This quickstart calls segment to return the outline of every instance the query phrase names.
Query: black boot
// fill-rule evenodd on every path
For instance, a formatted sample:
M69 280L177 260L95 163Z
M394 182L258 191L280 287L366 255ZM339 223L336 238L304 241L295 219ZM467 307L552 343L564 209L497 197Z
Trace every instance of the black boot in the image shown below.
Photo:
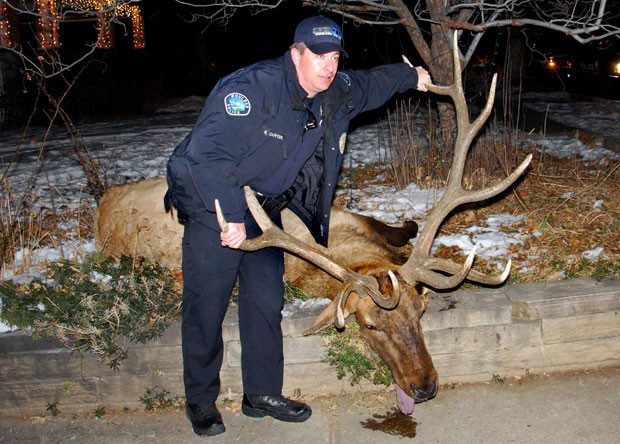
M307 405L303 403L288 399L280 395L256 395L244 394L242 406L242 411L246 416L255 417L263 417L268 415L278 420L289 422L302 422L307 420L311 416L312 412L311 408Z
M223 433L225 430L221 415L216 406L215 402L199 404L186 403L186 414L192 425L193 431L200 436L212 436Z

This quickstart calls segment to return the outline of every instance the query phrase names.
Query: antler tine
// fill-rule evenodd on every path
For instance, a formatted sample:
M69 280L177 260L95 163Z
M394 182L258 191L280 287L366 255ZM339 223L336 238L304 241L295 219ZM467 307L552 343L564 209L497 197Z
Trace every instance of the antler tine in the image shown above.
M250 187L244 186L244 193L250 212L263 232L259 237L245 240L239 248L245 251L254 251L268 247L279 247L304 259L343 282L343 286L338 295L336 302L338 307L343 307L350 292L355 291L361 296L369 295L378 306L387 309L392 309L399 303L400 292L397 286L393 285L396 291L391 296L385 297L378 290L378 282L372 277L360 274L339 263L325 252L305 243L285 232L274 224L259 203ZM228 224L223 215L219 201L215 199L215 205L218 222L222 231L228 231ZM339 327L345 326L341 308L341 323L337 318L336 323Z
M467 277L471 280L486 285L500 285L506 280L510 272L512 263L511 259L509 259L501 274L493 276L486 275L475 270L470 270ZM463 269L462 265L456 263L446 259L429 257L426 263L426 266L431 269L440 270L450 273L456 273Z
M246 201L252 215L263 232L261 236L251 239L246 239L240 247L241 250L248 251L254 251L269 247L279 247L298 255L316 265L341 281L347 279L351 272L345 267L339 264L327 254L305 243L285 232L274 224L259 203L250 187L246 186L244 190ZM219 201L216 198L215 203L217 217L222 231L228 231L227 223L223 215Z
M380 295L380 293L374 290L369 288L365 282L361 282L357 279L349 279L344 281L335 300L336 311L335 326L338 328L343 328L345 323L344 310L349 294L354 291L360 294L368 293L376 304L382 308L389 310L395 308L399 301L400 297L400 284L395 274L390 270L388 272L393 288L392 293L392 297L388 299L381 297L379 302L373 295L375 294ZM369 276L360 275L364 280L371 279Z
M531 154L507 177L490 187L475 191L465 191L462 186L462 178L468 151L474 138L488 118L492 110L497 81L497 73L493 77L488 97L481 114L471 123L462 81L457 41L457 35L455 31L453 41L454 83L448 86L427 85L428 90L437 94L450 96L454 102L457 116L457 133L452 164L444 194L428 216L426 224L420 233L412 254L407 262L398 269L400 273L408 283L421 282L438 289L453 288L467 278L481 283L492 284L500 284L505 281L510 270L510 260L500 276L490 276L471 270L475 254L475 248L471 251L463 265L430 256L431 247L436 234L446 217L456 208L466 203L482 201L497 195L504 191L516 181L525 171L532 159ZM437 271L452 274L447 276Z

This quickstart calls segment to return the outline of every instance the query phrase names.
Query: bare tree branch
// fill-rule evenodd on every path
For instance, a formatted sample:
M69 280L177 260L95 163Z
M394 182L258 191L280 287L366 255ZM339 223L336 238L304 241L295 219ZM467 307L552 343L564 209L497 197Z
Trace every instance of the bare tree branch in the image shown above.
M285 0L199 0L193 1L175 0L175 2L186 7L196 9L192 14L191 22L195 22L203 19L208 24L215 23L226 24L239 9L250 9L255 14L274 9L282 4Z
M451 46L450 29L459 31L459 42L463 67L467 65L485 31L500 27L537 27L551 30L570 36L578 42L583 43L620 36L620 2L611 2L607 0L485 0L443 0L441 15L430 17L429 10L437 4L432 5L426 0L405 3L405 0L302 0L302 5L315 8L320 11L343 15L344 19L360 24L379 26L403 26L426 64L430 63L432 58L429 47L431 41L430 26L443 28L447 46ZM283 4L284 0L173 0L190 12L189 22L203 21L207 23L226 23L241 9L250 10L253 15L277 8ZM99 41L84 46L81 56L66 63L59 59L57 64L46 72L40 70L41 65L21 48L15 46L7 49L19 55L22 59L25 69L35 75L53 77L80 64L94 52ZM58 0L60 17L79 16L83 17L92 16L95 11L85 9L80 2L69 0ZM4 4L20 15L32 16L33 22L40 18L35 2L8 1L2 0ZM108 13L109 22L124 25L113 12L121 5L142 3L138 0L100 1L102 9L95 12L99 14ZM463 32L469 33L468 37L464 38Z
M83 50L77 57L73 57L69 63L64 61L57 47L49 48L25 48L17 44L4 49L17 55L22 62L25 72L33 77L52 78L80 65L92 55L100 43L103 36L99 35L96 41L84 44ZM117 12L132 5L139 5L142 0L130 0L100 1L98 10L84 8L83 3L72 0L57 0L56 4L57 8L54 15L62 20L68 20L78 18L97 18L101 21L104 16L108 25L114 23L123 27L127 26L119 18ZM37 23L44 18L39 11L37 2L29 2L0 0L8 8L17 14L18 18L25 22L31 21Z
M609 5L607 0L578 0L570 2L554 0L549 1L535 0L500 0L486 2L452 1L450 6L446 8L446 18L443 25L453 28L481 32L494 27L513 26L531 26L549 29L563 33L572 37L578 42L583 43L620 35L620 27L617 22L620 15L620 9L617 4ZM470 18L466 21L457 15L464 11L470 11Z
M403 0L303 0L304 5L339 14L357 23L379 26L390 26L399 24L406 27L423 59L428 63L429 59L425 56L424 41L414 39L410 30L415 29L415 35L420 35L420 29L427 29L431 25L436 25L446 29L453 29L473 33L466 43L461 40L460 45L467 44L468 48L462 48L462 59L464 66L469 62L484 32L492 28L511 26L516 27L528 26L548 29L570 36L580 43L585 43L620 36L620 5L606 0L576 0L569 2L557 0L501 0L491 1L447 0L443 2L443 12L440 16L431 18L428 12L431 8L427 1L419 1L408 7ZM446 41L451 42L449 35L445 35Z

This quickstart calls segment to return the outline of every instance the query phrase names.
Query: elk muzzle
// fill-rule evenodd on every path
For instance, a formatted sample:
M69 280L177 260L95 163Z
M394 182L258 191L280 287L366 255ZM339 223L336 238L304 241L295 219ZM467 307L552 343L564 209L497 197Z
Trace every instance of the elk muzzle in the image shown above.
M414 399L418 402L422 402L432 398L436 395L437 391L437 381L432 381L426 385L418 387L412 384L410 388L414 396Z

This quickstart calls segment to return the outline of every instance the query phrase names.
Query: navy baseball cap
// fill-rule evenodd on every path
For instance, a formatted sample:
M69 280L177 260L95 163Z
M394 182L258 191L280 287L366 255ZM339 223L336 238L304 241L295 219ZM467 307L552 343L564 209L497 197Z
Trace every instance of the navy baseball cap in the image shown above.
M342 48L342 31L336 22L323 16L314 16L305 19L299 23L295 31L294 38L294 42L303 42L314 54L322 54L333 51L340 51L343 55L348 56L347 52Z

